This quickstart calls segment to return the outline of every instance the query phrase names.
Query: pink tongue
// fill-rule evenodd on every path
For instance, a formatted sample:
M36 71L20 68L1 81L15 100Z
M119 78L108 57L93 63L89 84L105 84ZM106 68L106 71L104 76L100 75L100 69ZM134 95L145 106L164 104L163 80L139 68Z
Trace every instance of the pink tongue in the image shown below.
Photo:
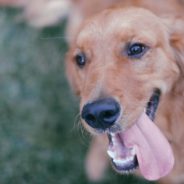
M135 149L139 165L140 170L142 174L146 179L151 180L156 180L166 175L170 172L173 167L174 163L174 157L170 146L168 142L156 125L153 123L145 113L143 113L136 124L134 125L123 134L121 135L123 140L124 140L125 145L130 148L134 147Z

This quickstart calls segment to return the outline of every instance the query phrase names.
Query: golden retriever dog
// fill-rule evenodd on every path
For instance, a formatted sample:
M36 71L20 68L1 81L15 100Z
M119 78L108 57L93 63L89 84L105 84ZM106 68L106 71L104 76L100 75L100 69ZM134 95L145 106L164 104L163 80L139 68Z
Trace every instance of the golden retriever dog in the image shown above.
M86 165L87 173L92 180L99 180L102 176L110 160L113 167L118 173L130 173L135 172L148 180L159 180L160 183L175 184L184 184L184 149L183 145L184 139L184 27L183 11L184 12L182 1L166 0L96 0L92 1L80 0L75 0L71 8L72 12L69 18L67 35L69 44L69 50L66 60L66 65L67 75L73 90L80 97L80 107L81 121L83 125L94 137L87 156Z
M23 10L16 20L21 21L25 21L29 23L32 26L39 28L41 28L54 25L58 23L61 20L66 17L68 10L69 12L70 4L70 0L0 0L0 6L3 7L15 7L20 8Z
M72 88L76 94L80 99L80 110L82 125L94 136L86 160L86 167L89 178L93 180L99 180L102 176L110 161L114 169L119 173L130 173L135 172L148 180L159 180L160 183L173 184L184 184L184 149L183 145L184 139L184 47L184 4L182 0L49 0L0 0L0 5L14 5L24 7L25 17L33 25L40 27L52 24L68 12L67 39L69 46L69 51L66 58L66 65L67 75Z

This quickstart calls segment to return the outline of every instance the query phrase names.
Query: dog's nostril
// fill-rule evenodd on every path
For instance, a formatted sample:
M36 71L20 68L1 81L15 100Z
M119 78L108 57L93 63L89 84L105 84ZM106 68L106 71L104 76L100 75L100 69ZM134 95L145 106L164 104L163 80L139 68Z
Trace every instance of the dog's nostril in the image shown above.
M102 112L102 116L105 118L110 118L116 113L114 111L110 110Z
M117 115L119 115L119 111L113 110L110 110L102 112L100 116L102 116L100 118L102 122L106 124L106 126L111 126L117 119Z
M97 121L96 120L95 116L91 114L88 114L86 117L87 120L88 118L88 121L93 122Z
M113 99L111 98L107 98L105 99L101 99L93 102L89 104L85 105L82 111L82 117L91 127L96 128L105 129L111 127L116 121L119 116L120 112L120 107L118 103Z

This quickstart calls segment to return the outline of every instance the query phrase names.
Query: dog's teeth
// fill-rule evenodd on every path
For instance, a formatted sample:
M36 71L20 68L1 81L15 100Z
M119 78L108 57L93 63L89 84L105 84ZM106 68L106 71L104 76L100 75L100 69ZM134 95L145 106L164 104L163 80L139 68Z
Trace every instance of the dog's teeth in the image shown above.
M117 164L125 164L126 162L126 160L120 159L113 159L113 163L114 162Z
M134 157L130 157L126 159L127 162L135 160L134 159Z
M125 164L133 160L133 157L129 157L125 159L113 159L113 161L117 164Z
M112 141L113 145L118 145L119 143L118 139L116 139L113 135L112 137Z
M112 140L113 142L117 142L116 138L114 137L116 136L112 136Z
M110 133L110 134L112 137L116 135L116 133Z
M110 157L113 158L116 156L115 152L108 150L107 152Z

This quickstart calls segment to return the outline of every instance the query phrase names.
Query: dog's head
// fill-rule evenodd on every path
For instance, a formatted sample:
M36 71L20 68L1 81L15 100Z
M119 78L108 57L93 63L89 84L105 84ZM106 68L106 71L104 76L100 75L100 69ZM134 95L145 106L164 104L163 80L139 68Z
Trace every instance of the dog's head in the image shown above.
M122 172L127 172L133 170L139 165L141 171L145 178L152 180L157 179L167 174L171 169L173 165L173 156L169 144L153 122L157 113L156 111L160 101L164 95L171 91L180 73L181 67L177 60L176 52L179 52L179 43L176 34L170 28L170 21L158 17L145 9L133 8L128 9L113 9L107 10L92 18L85 22L80 31L68 54L66 65L67 67L67 74L72 87L81 100L80 109L83 124L91 133L107 133L110 141L108 152L117 171Z

